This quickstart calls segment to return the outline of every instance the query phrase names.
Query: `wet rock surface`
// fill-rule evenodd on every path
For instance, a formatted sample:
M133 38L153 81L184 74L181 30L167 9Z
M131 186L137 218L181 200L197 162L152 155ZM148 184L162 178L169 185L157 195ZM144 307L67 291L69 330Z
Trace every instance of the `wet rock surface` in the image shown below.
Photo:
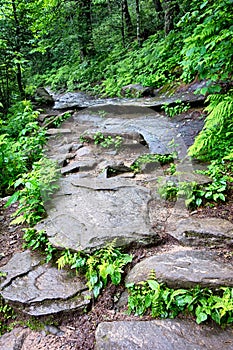
M122 89L122 95L124 96L128 90L135 96L155 96L153 97L141 98L135 99L125 98L121 98L97 99L84 93L80 92L70 92L62 94L55 94L49 91L55 101L54 109L60 109L77 108L75 107L84 108L93 106L104 105L113 105L138 106L160 108L165 104L175 104L177 100L187 103L196 103L202 104L206 98L202 95L194 94L195 90L199 88L203 87L203 83L199 83L201 84L196 84L185 89L180 89L175 92L171 92L153 91L149 88L145 88L137 84L126 86Z
M153 320L155 321L110 322L101 323L98 327L96 333L96 341L95 350L107 350L111 349L118 350L137 350L141 349L146 350L204 350L216 350L220 349L228 350L232 349L233 343L233 334L232 329L222 330L217 327L199 326L193 322L178 320Z

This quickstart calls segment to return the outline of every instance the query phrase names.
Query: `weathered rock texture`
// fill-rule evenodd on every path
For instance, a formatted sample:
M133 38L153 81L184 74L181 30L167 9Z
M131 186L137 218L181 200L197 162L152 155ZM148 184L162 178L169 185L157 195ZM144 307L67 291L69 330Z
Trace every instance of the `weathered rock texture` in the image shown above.
M85 285L78 276L72 275L68 272L63 270L58 270L48 264L39 265L38 260L31 256L31 252L28 251L20 253L13 257L6 266L2 269L7 275L6 280L2 282L0 294L6 300L12 303L17 307L21 308L23 312L36 316L56 313L62 311L81 309L85 308L89 303L89 294ZM17 268L15 268L16 260L17 256Z
M61 181L61 190L57 194L53 201L53 207L48 211L49 217L37 227L46 230L49 239L52 244L57 247L68 248L75 250L89 250L102 247L107 243L116 239L116 244L119 246L140 242L141 244L156 243L160 242L160 237L150 228L148 212L148 203L150 199L150 191L146 188L129 183L122 179L115 180L109 179L87 179L83 178L71 182L71 186L67 185L67 180Z
M148 350L217 350L221 349L226 350L232 349L233 345L233 334L232 329L223 330L217 327L199 326L193 322L178 320L156 320L152 321L110 322L104 322L99 325L96 332L96 341L95 350Z
M147 279L151 270L155 270L156 277L159 281L164 282L171 288L189 288L196 285L207 286L214 288L221 286L233 286L233 267L232 263L224 263L219 260L217 253L204 251L178 248L178 250L170 251L167 253L158 254L143 260L139 263L135 265L126 277L126 283L143 281Z

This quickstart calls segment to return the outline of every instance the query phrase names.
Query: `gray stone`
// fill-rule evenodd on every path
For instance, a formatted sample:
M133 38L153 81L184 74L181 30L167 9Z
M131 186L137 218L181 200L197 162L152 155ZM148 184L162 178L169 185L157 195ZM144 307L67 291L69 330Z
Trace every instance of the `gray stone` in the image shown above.
M86 146L87 147L82 147L77 150L75 154L76 157L82 157L90 154L91 152L91 148Z
M45 325L45 331L49 333L57 336L61 336L65 335L65 332L62 331L58 328L52 325Z
M46 103L50 105L55 103L53 98L47 89L43 87L38 87L40 88L37 88L36 92L36 96L40 98L41 101Z
M233 286L233 265L229 262L222 262L218 260L218 256L216 252L210 252L202 250L201 251L182 248L167 253L161 253L145 259L139 263L135 265L126 277L126 283L130 283L132 282L136 283L147 279L151 270L155 270L156 277L159 281L164 282L171 288L189 288L198 284L204 287L210 287L215 288L219 286Z
M219 218L205 218L191 217L179 220L177 220L172 217L170 217L167 224L166 231L171 235L178 240L183 244L190 246L195 246L224 247L228 244L233 244L233 224L227 220Z
M196 184L203 185L212 182L212 180L207 176L200 174L198 174L192 171L188 171L190 172L176 172L174 175L170 176L164 176L163 179L162 184L164 184L167 182L173 182L178 185L180 183L185 182L190 183L195 182Z
M90 302L91 295L86 286L77 275L76 275L64 270L58 270L48 264L44 265L38 265L38 261L29 255L28 250L27 252L19 253L13 256L13 257L6 266L1 268L1 271L8 272L7 279L1 284L1 296L10 303L13 303L15 307L28 314L38 316L56 313L63 311L78 310L83 310Z
M118 180L112 179L107 180L101 179L83 179L72 180L71 186L68 181L61 181L61 189L54 198L53 203L53 207L48 210L48 218L38 226L38 229L45 229L50 242L56 247L69 248L76 250L89 250L98 248L115 239L118 246L128 245L133 242L140 244L158 243L160 238L150 227L148 211L148 204L151 198L149 190L143 187L138 186L126 185L131 180L122 179Z
M155 320L151 321L132 321L128 322L124 321L106 322L100 323L96 331L96 341L95 350L179 350L217 350L221 349L226 350L231 350L233 347L233 333L231 328L224 330L218 327L198 325L191 321L175 320Z
M126 96L128 92L129 93L134 97L139 97L152 96L153 94L153 88L151 87L143 87L142 85L138 84L131 84L123 87L122 87L121 91L121 95L124 96Z
M4 279L0 285L1 289L8 285L11 281L17 277L17 276L24 275L30 271L30 270L39 265L41 261L41 257L35 253L33 254L28 250L23 252L17 253L15 253L8 263L5 266L1 267L1 272L5 273L7 274L5 279Z
M90 303L91 297L92 297L90 292L88 291L83 291L77 295L66 300L58 300L45 301L41 304L42 303L35 303L30 306L24 306L22 310L25 313L32 316L39 317L37 316L42 316L59 313L60 312L70 312L75 311L79 313L83 313Z
M110 178L106 179L98 178L93 178L89 177L89 178L75 178L71 180L71 184L76 187L82 187L91 189L96 190L104 190L115 191L121 188L130 187L135 187L135 183L129 180L127 180L116 178Z
M20 327L15 327L11 332L7 333L6 333L0 337L0 349L3 350L21 350L23 346L23 344L26 338L30 331L28 330L30 329L24 329Z
M41 265L36 268L25 275L16 278L12 281L10 285L7 286L1 291L2 297L13 302L17 302L27 304L33 303L42 302L46 300L61 299L67 299L86 289L86 287L80 280L77 276L69 276L65 270L58 270L47 265Z
M47 130L46 131L46 135L52 136L53 135L61 135L68 134L72 133L71 129L66 128L66 129L59 128L53 129L52 128Z
M62 94L54 95L55 102L54 109L63 109L79 107L99 107L105 110L106 106L115 107L127 106L132 107L155 107L160 108L165 104L174 104L178 99L185 103L190 103L195 102L204 103L205 99L205 96L198 94L194 94L194 91L191 89L186 89L186 91L179 91L172 94L170 91L166 93L161 93L154 97L144 97L135 99L123 98L119 98L97 99L95 98L80 92L70 92ZM153 95L154 91L147 87L141 87L140 84L132 84L132 90L134 85L139 92L139 96L143 96ZM196 89L199 87L204 87L201 83L196 85Z
M76 161L72 162L66 166L61 169L61 174L64 175L71 173L77 172L80 171L86 171L94 169L96 167L97 163L95 160L84 160L82 161Z
M143 163L141 166L141 172L145 174L151 173L155 171L159 168L161 168L161 166L159 162L157 161L153 161L155 162L151 162Z

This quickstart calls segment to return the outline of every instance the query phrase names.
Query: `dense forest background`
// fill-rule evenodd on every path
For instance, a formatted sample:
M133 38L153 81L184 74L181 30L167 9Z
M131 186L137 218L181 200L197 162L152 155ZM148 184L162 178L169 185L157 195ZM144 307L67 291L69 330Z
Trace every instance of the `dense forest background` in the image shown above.
M40 159L45 137L44 132L37 123L38 112L34 110L29 100L39 86L49 86L56 90L80 90L103 96L120 96L121 88L128 84L137 83L157 89L163 86L175 87L184 84L189 84L194 81L206 80L206 85L200 92L207 96L207 116L205 126L190 150L190 155L200 159L209 161L214 168L210 171L216 181L223 181L226 190L232 173L233 148L232 144L233 126L232 116L233 110L232 77L233 49L233 0L204 1L196 0L117 0L0 0L0 122L1 134L0 138L1 192L5 193L7 188L11 188L18 176L30 170L34 162Z

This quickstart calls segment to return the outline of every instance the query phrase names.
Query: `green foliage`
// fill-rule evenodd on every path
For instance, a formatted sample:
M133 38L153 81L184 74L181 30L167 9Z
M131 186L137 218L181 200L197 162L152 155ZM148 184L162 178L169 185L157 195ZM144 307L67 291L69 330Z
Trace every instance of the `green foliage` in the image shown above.
M146 313L150 313L152 317L173 318L182 313L188 313L196 316L196 322L199 324L209 319L214 320L217 324L222 325L233 323L233 288L227 287L222 287L215 291L215 292L207 288L202 288L198 286L188 289L178 289L176 290L169 288L164 284L159 283L154 279L148 279L137 284L131 283L126 286L129 292L128 303L128 314L134 313L140 316Z
M72 115L68 112L65 113L60 116L56 117L53 121L53 123L54 127L58 128L63 122L71 116Z
M233 19L232 8L232 0L221 0L217 2L206 2L200 5L198 12L196 12L196 22L197 24L192 33L185 38L182 52L184 58L182 64L184 70L182 76L186 81L190 81L192 77L198 74L199 79L209 79L212 81L224 81L229 78L232 71L232 23Z
M123 267L127 264L132 261L132 256L127 254L123 254L119 249L114 247L115 241L107 245L106 247L96 251L92 254L85 254L82 252L72 253L68 250L64 251L61 256L58 260L58 268L62 268L66 265L70 265L72 269L76 269L78 271L82 271L87 279L87 285L92 292L96 299L100 293L101 289L104 288L109 280L116 285L120 284L123 271Z
M35 250L39 250L45 254L46 256L46 262L48 262L52 260L54 256L57 251L51 244L48 239L46 233L42 230L38 231L35 229L29 228L24 229L25 233L24 232L23 238L25 242L23 245L23 248Z
M232 90L225 94L221 95L217 94L208 96L207 101L209 104L205 109L208 113L203 130L199 134L195 140L194 144L189 148L189 154L193 157L203 160L213 160L222 158L227 156L233 149L232 139L233 135L233 123L232 119L233 111L233 92Z
M169 105L169 103L164 104L162 107L162 108L169 117L173 117L182 113L187 112L190 108L190 104L186 104L186 106L181 100L177 100L175 101L176 105L174 107Z
M0 337L4 333L8 331L12 330L12 328L13 324L11 324L13 320L16 316L14 311L12 307L7 304L1 296L0 297Z
M190 147L189 152L191 156L201 160L209 161L210 163L205 174L210 176L212 178L213 182L204 188L200 188L197 192L197 202L199 205L203 203L203 198L216 201L219 200L225 201L227 192L232 185L233 179L233 156L232 158L233 146L232 140L233 132L233 124L232 120L233 110L233 92L231 89L228 93L221 95L217 94L208 96L207 100L210 104L205 108L208 113L203 130L199 134L196 138L194 144Z
M226 193L228 189L227 182L224 178L218 180L214 178L213 182L205 185L199 185L195 182L178 182L169 181L164 185L160 186L158 191L161 197L166 200L173 201L177 200L177 198L184 198L186 206L191 209L193 209L202 205L211 205L213 202L224 201L226 200Z
M11 187L16 178L20 175L30 170L33 162L38 161L41 157L42 153L42 149L46 139L45 136L45 130L41 129L37 121L38 113L37 111L33 111L31 103L27 101L23 101L16 104L10 109L6 120L0 120L0 130L2 134L0 137L0 165L1 169L0 178L0 193L4 193L8 187Z
M142 165L148 163L152 163L156 162L160 164L162 166L170 163L173 162L176 157L176 153L174 152L171 154L162 155L158 154L147 154L140 156L136 161L135 160L131 166L131 170L132 170L135 172L140 172L141 170Z
M114 137L110 136L103 136L105 135L101 132L98 132L93 136L94 142L96 145L100 145L101 147L106 148L113 147L117 149L120 148L121 145L123 141L122 137L117 135L117 136Z
M6 203L6 207L9 206L17 201L19 202L17 211L12 215L17 218L15 218L11 224L17 224L26 223L30 226L34 225L43 218L45 214L45 210L44 205L51 197L54 192L59 188L57 181L59 177L59 172L56 163L51 160L46 158L42 158L42 159L34 163L33 166L32 171L28 173L24 173L19 179L14 182L14 187L16 190L19 186L21 188L13 194Z

